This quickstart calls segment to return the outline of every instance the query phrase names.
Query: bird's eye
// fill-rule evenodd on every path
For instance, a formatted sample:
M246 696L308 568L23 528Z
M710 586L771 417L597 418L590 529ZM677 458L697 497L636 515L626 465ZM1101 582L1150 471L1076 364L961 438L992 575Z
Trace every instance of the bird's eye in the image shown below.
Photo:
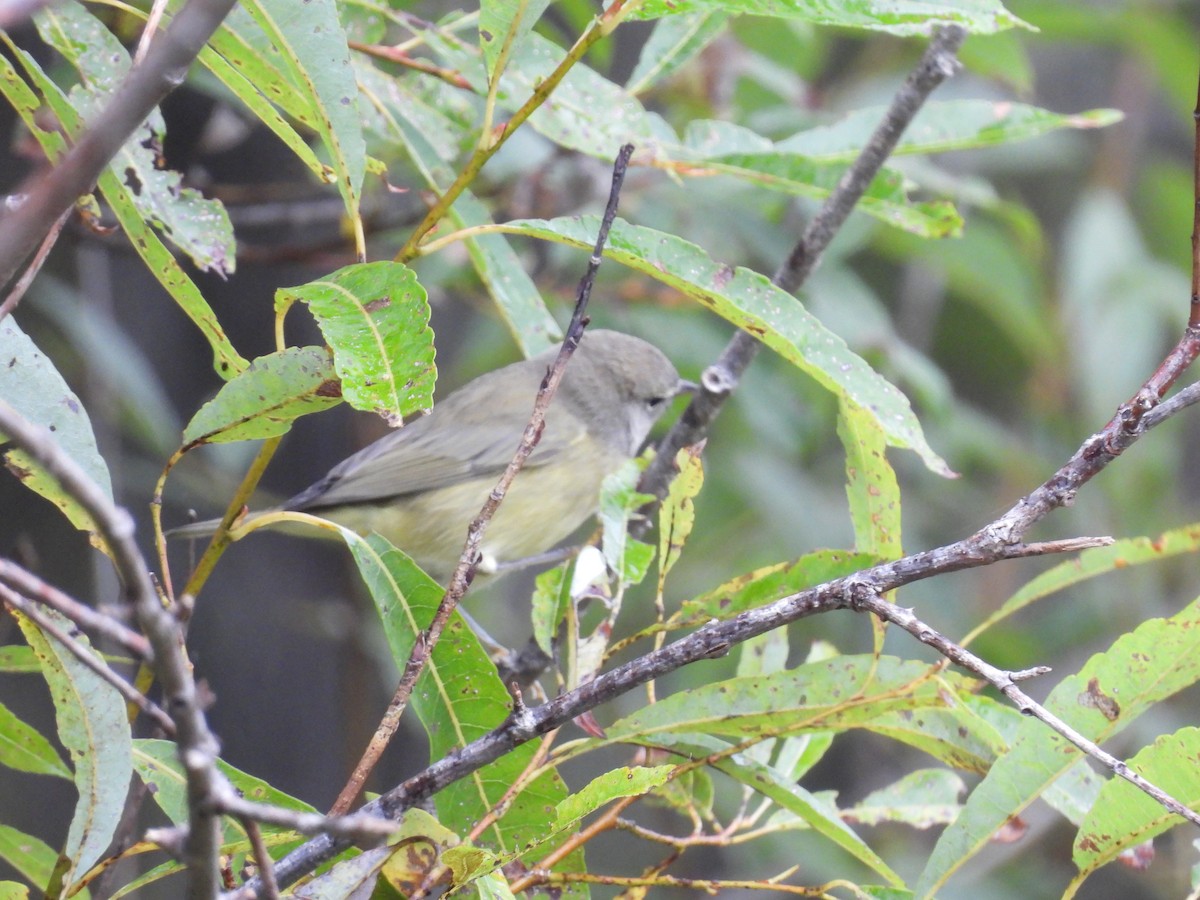
M651 397L646 400L646 404L650 409L654 409L660 406L665 402L667 398L659 396L661 397Z

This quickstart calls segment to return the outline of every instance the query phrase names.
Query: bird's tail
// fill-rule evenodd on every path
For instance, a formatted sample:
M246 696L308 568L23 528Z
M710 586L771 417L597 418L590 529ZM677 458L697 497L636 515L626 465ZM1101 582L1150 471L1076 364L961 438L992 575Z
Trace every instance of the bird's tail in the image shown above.
M169 539L180 540L193 540L210 537L216 532L221 520L217 518L190 523L167 530L164 535ZM235 525L241 525L260 516L261 512L244 514L235 521Z

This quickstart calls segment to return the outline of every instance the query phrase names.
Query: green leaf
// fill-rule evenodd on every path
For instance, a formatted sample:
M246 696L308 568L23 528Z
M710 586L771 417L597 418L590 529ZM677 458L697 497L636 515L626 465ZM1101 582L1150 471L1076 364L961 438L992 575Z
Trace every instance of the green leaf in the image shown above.
M741 575L698 597L685 601L669 623L677 628L699 624L714 618L725 619L745 610L759 607L775 600L836 578L848 576L878 563L878 557L837 550L818 550L790 563L775 564Z
M856 549L884 560L894 560L902 557L900 492L894 471L886 458L885 437L876 420L853 402L842 402L839 406L838 435L846 451L847 492L851 517L854 528Z
M289 61L285 57L285 47L274 41L249 10L242 4L238 4L227 15L209 43L218 54L226 59L252 84L259 88L263 96L289 116L313 131L319 130L319 116L314 107L314 96L311 90L298 90L292 81ZM331 182L335 179L331 174L325 181Z
M1042 793L1042 799L1051 807L1077 826L1082 824L1096 803L1105 782L1101 775L1093 769L1087 760L1081 759L1072 766Z
M650 37L643 46L637 63L625 89L632 94L637 94L666 79L693 59L718 36L724 31L729 16L718 10L713 10L664 18L656 23Z
M460 130L437 109L428 107L423 98L405 88L405 82L383 76L372 67L359 67L359 75L368 106L368 125L389 141L401 145L429 186L441 193L455 180L455 173L447 164L457 157ZM562 333L521 261L504 235L492 234L468 238L465 242L472 264L525 355L531 356L562 340ZM457 228L468 228L492 223L490 213L470 192L464 191L449 211L448 218Z
M186 825L189 819L186 777L178 757L178 746L168 740L139 739L133 743L133 764L138 776L150 790L150 796L170 821L178 825ZM217 768L236 790L247 799L299 812L318 812L315 808L273 787L268 783L217 759ZM225 816L222 820L223 836L222 853L230 857L230 867L236 870L253 861L251 846L241 820ZM264 842L278 859L304 842L304 836L280 826L264 823L260 825ZM172 875L180 874L185 870L178 862L169 862L151 870L123 885L114 898L135 892L140 888Z
M660 597L666 576L681 555L684 546L693 529L695 517L694 500L702 487L704 475L700 455L701 445L682 448L676 456L675 463L677 474L673 477L659 511L659 571L658 588Z
M98 180L98 186L132 245L151 273L206 337L214 353L214 369L225 380L245 368L247 363L232 346L212 310L194 283L137 209L123 184L110 168L105 168ZM43 95L45 105L38 108L47 110L72 135L82 134L84 122L63 93L45 74L31 55L9 43L10 48ZM57 160L65 148L61 135L33 126L32 131L51 160ZM14 74L7 71L7 61L0 60L0 68L5 74L0 84L8 85ZM27 109L21 106L22 116L26 115ZM0 38L8 40L1 30Z
M24 646L10 645L0 647L0 672L29 674L40 673L41 668L31 648Z
M98 182L101 192L147 269L159 282L189 319L197 326L210 345L214 357L213 368L221 378L227 380L247 367L248 361L239 354L227 337L220 322L195 283L134 207L128 195L111 171L107 170L100 177Z
M512 53L529 33L549 4L549 0L481 0L479 22L480 45L486 65L489 80L494 79L502 67L502 57Z
M50 431L56 445L79 465L88 476L108 498L112 499L111 481L107 467L99 452L90 420L77 395L72 392L53 364L17 325L11 315L0 321L0 394L27 420ZM89 533L94 541L99 541L95 524L81 505L23 451L13 449L4 455L8 468L31 489L45 497L61 509L74 526ZM0 445L4 444L4 436L0 433Z
M276 308L300 300L308 305L333 353L334 367L342 381L343 396L354 408L377 412L393 425L400 425L405 415L431 407L435 375L433 336L429 326L429 307L426 294L412 270L402 264L385 261L347 266L323 278L296 287L279 289L276 294Z
M669 144L666 152L676 161L669 166L684 177L723 174L754 182L768 189L815 198L828 196L870 137L886 110L879 107L854 111L832 125L810 128L776 144L745 127L722 121L694 121L689 124L681 144ZM927 104L905 132L895 154L927 154L988 147L1033 138L1056 130L1104 127L1121 119L1119 111L1103 109L1072 115L1062 115L1019 103L961 100ZM878 174L859 203L860 211L901 229L925 238L959 236L963 223L953 208L944 202L910 203L906 177L893 168L885 168Z
M616 220L604 255L675 288L760 340L839 397L844 397L865 408L882 427L889 445L915 450L930 470L947 477L954 475L945 462L929 447L906 397L850 350L841 338L826 329L793 297L772 284L766 277L746 269L716 263L700 248L676 236ZM516 220L499 227L505 231L528 234L590 250L598 221L593 217L549 220Z
M429 735L431 758L438 759L494 729L509 715L511 698L497 676L496 669L459 616L455 615L441 637L414 689L411 703ZM393 660L402 668L407 662L417 636L428 627L444 591L406 556L376 534L364 539L348 529L339 529L377 606ZM537 744L528 743L438 793L435 798L442 824L459 833L468 832L507 795L531 761ZM545 831L552 820L551 811L568 793L555 770L545 772L509 800L506 813L477 838L479 846L502 853L513 852ZM567 866L583 867L579 850L562 863Z
M292 347L257 359L243 372L224 385L213 399L200 408L183 431L184 446L268 438L286 433L300 416L330 408L341 402L341 389L328 352L322 347Z
M5 824L0 823L0 859L4 860L32 884L41 889L50 883L58 861L58 853L37 837L23 833ZM38 897L44 897L43 893L39 890Z
M462 844L456 847L450 847L443 853L440 861L450 870L452 877L452 884L456 885L471 882L478 879L487 879L499 863L500 856L486 849L477 847L471 844Z
M137 739L132 744L132 758L135 771L149 788L155 803L174 824L183 825L189 821L189 812L186 777L178 757L178 746L171 741L152 739ZM275 788L267 782L232 766L222 760L217 760L217 768L241 796L250 801L267 804L299 812L318 812L311 805ZM224 842L246 842L247 836L241 821L235 817L223 817ZM266 835L283 834L293 839L292 844L299 844L304 839L288 829L265 823L260 826Z
M998 82L1009 88L1018 96L1031 96L1035 90L1035 77L1025 36L1012 31L987 35L969 35L959 51L958 56L966 70L979 77Z
M1200 600L1168 619L1149 619L1130 634L1122 635L1107 651L1092 656L1078 673L1059 682L1043 705L1090 741L1102 742L1117 733L1151 706L1200 680ZM949 877L989 842L993 834L1012 817L1017 815L1082 756L1079 750L1031 716L1021 721L1011 751L999 757L984 781L972 792L959 818L941 836L917 884L916 893L926 897L939 890Z
M1005 10L999 0L860 0L856 2L830 3L825 0L647 0L633 6L629 19L648 19L713 10L727 13L791 18L822 25L885 31L897 35L925 35L936 25L958 23L972 33L983 34L1015 27L1034 28Z
M549 99L534 112L528 121L535 130L558 145L610 161L623 144L631 142L639 147L654 148L670 131L629 92L582 63L577 63L570 68ZM497 96L497 104L510 112L520 108L553 72L566 55L566 50L532 32L512 56L503 74ZM472 50L445 40L433 31L424 33L433 48L446 63L459 71L480 95L487 94L487 82L479 56Z
M376 151L385 156L406 155L430 187L443 192L453 182L457 173L449 166L458 160L473 134L474 116L469 126L451 113L443 95L430 90L427 82L393 78L385 74L360 56L355 58L355 68L362 98L361 105L364 121L364 135Z
M961 807L959 799L966 791L966 785L957 774L943 769L924 769L909 773L885 788L872 792L854 807L846 811L846 816L853 822L865 825L876 825L894 822L920 829L949 824L958 814Z
M261 30L240 6L235 6L198 56L198 60L236 96L244 103L257 120L270 129L322 181L332 183L338 177L332 168L320 162L305 140L277 109L276 104L289 115L315 130L317 120L307 96L294 88L278 66L283 64L278 54L271 51Z
M505 855L487 860L486 871L495 870L519 858L528 864L543 855L576 828L583 818L614 800L645 795L665 784L677 767L673 765L650 767L620 767L600 775L579 791L569 795L556 805L554 819L544 833L538 835L518 850Z
M1121 539L1108 546L1085 550L1076 557L1058 564L1034 577L975 628L961 643L967 643L1000 621L1029 606L1059 591L1101 575L1134 566L1164 560L1180 554L1200 552L1200 524L1191 524L1165 532L1156 539L1145 537Z
M444 827L430 814L419 808L405 810L399 824L399 830L388 837L388 845L393 851L380 871L380 880L395 889L400 898L413 895L438 864L446 862L444 853L450 848L466 846L457 834ZM345 893L331 895L339 899L347 897Z
M535 589L532 600L532 624L534 637L539 647L548 655L553 655L555 638L559 625L570 606L570 583L568 564L564 564L537 575L535 582Z
M1124 115L1116 109L1096 109L1074 114L1060 114L1022 103L963 99L926 103L904 133L895 151L896 155L928 154L983 148L1035 138L1061 129L1089 129L1103 127L1120 122ZM818 162L853 162L887 110L882 107L856 109L833 124L807 129L773 145L777 151L801 155Z
M1185 821L1182 817L1168 812L1161 804L1122 778L1112 776L1103 787L1075 839L1073 858L1081 873L1085 875L1114 860L1122 853ZM1171 734L1163 735L1126 762L1131 769L1189 808L1200 808L1200 771L1194 763L1200 754L1200 728L1186 727Z
M623 718L605 730L609 740L649 740L648 736L671 732L689 732L726 735L742 740L756 735L771 736L807 731L868 727L888 712L947 707L951 702L930 666L922 662L869 655L840 656L764 676L729 679L678 692Z
M207 199L193 189L183 187L180 173L159 166L166 128L160 112L156 109L125 143L107 167L119 179L143 219L158 228L201 269L231 275L236 261L232 224L223 205L216 199ZM71 90L70 98L79 116L90 121L103 114L131 66L125 47L92 14L76 3L66 3L44 8L33 18L41 36L76 68L82 79L81 85ZM68 127L69 132L77 138L81 131Z
M335 0L309 0L301 4L289 0L245 0L242 6L256 21L281 59L291 81L291 89L299 93L304 104L311 109L315 128L329 154L349 218L359 219L360 194L366 167L366 152L358 106L358 92L346 37L339 20Z
M572 828L588 815L611 801L622 798L640 796L666 783L676 766L665 765L650 767L619 767L596 777L584 788L561 801L557 806L553 827L559 831Z
M654 498L636 490L641 471L636 462L628 461L617 471L605 477L601 488L598 515L602 528L602 547L605 559L611 571L617 574L623 585L637 584L643 579L653 558L653 547L629 535L629 523L642 507ZM610 620L616 613L615 609L610 615Z
M681 146L668 148L677 161L669 166L680 175L696 177L724 174L753 182L765 188L799 196L822 199L830 195L838 185L846 169L846 162L818 160L774 144L750 130L731 123L716 121L690 122ZM957 236L962 232L963 221L951 204L941 201L914 203L908 199L909 182L898 170L884 167L874 178L858 202L857 209L888 224L926 238Z
M929 707L916 710L903 710L887 712L874 719L865 727L872 732L915 747L949 766L978 774L985 774L998 756L1009 748L994 728L973 711L969 703L965 702L959 705L943 708Z
M103 856L120 821L132 773L131 738L124 701L119 692L58 643L44 636L34 624L18 613L13 613L27 641L39 659L55 706L58 737L73 761L75 785L79 796L62 854L70 861L63 875L63 885L70 884L73 876L86 871ZM45 608L42 613L91 652L85 637L77 633L72 622L53 611Z
M347 898L377 896L370 891L377 885L384 865L398 851L392 846L382 846L364 852L335 866L305 883L302 896L307 900L343 900Z
M540 292L525 270L525 265L504 235L492 234L469 238L464 242L475 269L525 356L530 357L562 341L562 330L547 308ZM486 209L470 192L463 192L450 211L449 217L457 227L464 228L493 223Z
M4 704L0 703L0 764L14 770L71 779L73 775L48 740L36 730L21 720Z
M481 900L517 900L516 896L509 887L509 883L502 873L492 872L478 880L473 885L476 889ZM572 895L589 896L577 887L572 890Z
M785 668L790 649L787 631L781 628L772 630L749 639L741 644L736 673L737 677L747 677L772 674L781 671Z
M52 321L80 357L87 359L90 388L101 392L115 408L109 410L124 435L128 435L157 457L167 457L173 452L182 427L165 387L144 351L107 311L101 309L82 292L44 272L39 275L30 299L37 305L38 312Z

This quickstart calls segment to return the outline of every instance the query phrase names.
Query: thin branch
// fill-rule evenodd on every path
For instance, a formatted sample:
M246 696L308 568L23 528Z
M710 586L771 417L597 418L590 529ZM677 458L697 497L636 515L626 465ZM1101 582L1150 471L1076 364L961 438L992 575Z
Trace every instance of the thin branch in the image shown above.
M1193 176L1193 227L1191 237L1192 253L1191 304L1188 324L1189 328L1200 328L1200 77L1198 77L1196 105L1193 112L1194 123Z
M609 7L594 20L551 73L538 83L527 100L494 135L488 145L477 148L454 181L440 196L394 258L398 262L407 262L421 253L420 242L439 222L462 193L475 179L484 165L537 109L546 102L572 67L598 42L614 28L623 12L624 0L613 0Z
M350 40L348 44L350 48L372 57L394 63L435 77L457 88L470 90L471 86L468 80L457 70L441 67L427 60L411 56L400 47L374 44L366 44L358 41Z
M181 652L182 638L179 624L161 604L148 573L148 567L134 539L134 521L127 511L114 505L80 467L56 444L49 430L31 424L5 401L0 398L0 430L9 441L24 451L89 513L110 550L122 584L123 598L132 608L152 648L157 676L164 689L165 705L175 725L179 756L185 770L190 818L184 857L189 869L188 898L211 898L217 891L218 820L204 806L218 777L215 766L219 746L206 725L191 671Z
M0 220L0 287L8 283L28 256L46 236L55 222L80 196L90 191L104 167L168 92L181 84L191 63L231 9L236 0L189 0L173 19L167 30L156 37L143 64L135 66L102 112L92 120L94 124L53 170L35 174L14 193L22 202L17 209Z
M541 876L539 884L547 887L568 886L576 884L588 884L634 888L664 888L673 887L703 892L714 895L722 891L742 890L747 891L765 891L783 895L810 897L829 896L824 887L819 888L783 884L776 880L701 879L667 875L633 876L612 876L584 873L555 872L535 873Z
M1152 428L1186 408L1200 401L1200 381L1180 390L1178 394L1163 402L1145 415L1143 422L1146 428Z
M17 306L40 271L51 250L56 243L73 210L73 206L62 212L43 239L31 261L14 285L8 296L0 305L0 321L12 312Z
M309 835L330 835L355 843L376 846L401 827L394 821L360 812L347 816L329 816L284 808L245 800L226 784L211 798L210 807L214 812L235 816Z
M136 65L144 61L151 45L152 40L158 31L167 6L166 0L154 0L140 35L132 62Z
M991 665L930 627L908 610L885 600L870 587L861 589L853 584L850 588L852 596L851 607L866 611L905 630L919 641L928 645L956 664L982 677L999 690L1021 713L1037 718L1063 737L1088 756L1103 764L1116 775L1126 780L1155 800L1170 812L1200 826L1200 814L1192 810L1129 768L1127 764L1108 753L1034 700L1019 688L1017 682L1049 672L1045 667L1017 672L1004 671Z
M89 630L117 644L138 659L149 661L153 659L153 652L146 638L128 628L111 616L99 612L83 604L9 560L0 558L0 581L34 601L55 610L69 619L82 629Z
M805 230L804 234L771 280L788 293L795 293L817 267L828 245L894 149L909 124L933 91L959 68L956 55L967 33L958 25L940 27L917 65L909 74L873 134ZM639 490L662 499L673 476L672 467L679 451L704 439L710 426L761 346L748 333L738 330L731 339L717 360L703 372L698 390L687 408L664 438L655 457L640 481Z
M975 536L985 544L1017 544L1033 525L1054 509L1072 504L1078 490L1120 455L1151 427L1160 424L1172 414L1193 403L1191 389L1180 394L1186 400L1170 404L1170 413L1151 416L1162 397L1200 352L1200 329L1189 324L1179 341L1144 385L1116 413L1101 431L1088 438L1070 460L1036 490L1022 499L1003 515L988 525Z
M166 713L109 667L90 647L82 644L52 621L33 601L4 585L0 585L0 601L18 610L37 626L39 630L62 646L91 671L118 691L126 702L134 704L171 738L175 735L175 724Z
M262 885L258 895L261 900L279 900L279 888L274 875L273 861L265 844L257 821L247 817L241 817L241 823L251 844L252 852Z
M516 895L546 883L545 874L571 854L580 850L600 834L610 831L618 827L620 814L643 797L636 795L619 798L604 810L596 819L577 831L537 863L527 874L513 881L510 885L511 892Z
M586 310L609 231L616 214L621 187L634 147L627 144L619 152L614 165L611 191L592 256L579 286L575 308L559 353L539 388L528 423L512 459L469 528L462 554L428 630L416 640L384 718L332 809L332 813L344 813L350 808L397 728L415 685L452 614L473 580L485 532L517 475L539 442L544 428L546 413L562 379L566 366L582 338L587 321Z

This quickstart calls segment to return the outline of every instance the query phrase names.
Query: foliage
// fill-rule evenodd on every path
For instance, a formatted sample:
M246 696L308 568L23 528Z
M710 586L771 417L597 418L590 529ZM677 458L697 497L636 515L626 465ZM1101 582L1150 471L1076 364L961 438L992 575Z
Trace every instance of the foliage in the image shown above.
M1113 46L1163 75L1168 98L1181 97L1183 13L1126 6L1098 12L1064 2L957 0L853 3L618 0L596 15L586 2L483 2L481 10L343 0L254 0L234 10L199 56L189 84L274 137L311 186L340 201L339 256L296 287L275 282L253 338L233 339L235 313L210 300L205 270L236 279L235 216L160 163L168 126L157 112L134 133L78 208L118 228L223 385L179 427L162 410L164 374L79 325L86 313L64 308L50 276L0 328L0 396L40 426L111 496L118 479L68 374L78 352L124 373L122 418L160 474L139 484L138 505L150 505L164 604L212 603L203 583L228 542L222 533L189 578L173 573L158 515L201 446L268 439L263 464L280 436L346 403L395 425L432 404L435 347L461 336L430 323L431 299L484 288L494 320L526 356L559 339L560 299L596 237L599 183L620 144L635 143L634 166L608 246L595 317L652 338L693 376L739 328L767 347L703 452L683 453L653 541L628 535L642 505L635 466L608 481L600 508L602 550L539 576L526 629L547 650L564 634L553 670L527 694L570 689L693 629L970 532L1048 475L1148 377L1185 317L1187 282L1156 242L1184 243L1188 217L1173 209L1140 221L1114 185L1137 178L1136 203L1178 202L1180 167L1165 157L1134 172L1104 131L1109 166L1070 202L1056 183L1095 129L1121 121L1110 108L1056 113L1033 104L1035 64L1063 37ZM347 850L303 888L307 897L404 896L436 882L469 896L507 896L546 887L585 897L615 883L632 895L669 886L801 885L829 896L933 896L984 868L998 838L1020 839L1026 807L1041 797L1073 833L1073 870L1047 857L995 876L994 896L1077 890L1092 874L1180 822L1109 771L1100 778L1059 735L996 698L982 679L935 661L907 636L874 631L866 644L848 612L808 649L778 629L731 648L732 663L697 663L580 720L588 736L563 730L525 743L434 795L434 812L410 809L386 847ZM1194 809L1200 735L1169 701L1200 678L1194 572L1169 566L1200 549L1171 442L1157 433L1053 523L1057 533L1110 531L1122 540L1057 564L907 588L893 600L937 610L938 628L1002 667L1057 666L1045 705L1095 742L1123 733L1130 764ZM114 897L161 885L178 897L181 865L118 829L131 777L150 791L129 795L177 826L189 821L186 774L170 741L150 739L97 668L129 668L80 640L87 667L39 623L12 609L7 579L0 592L28 647L0 647L3 680L48 685L58 747L18 710L0 702L0 765L42 783L72 782L77 793L51 838L24 824L0 823L0 857L12 870L0 896L75 896L105 874ZM120 39L139 32L148 7L67 2L34 13L35 34L1 31L0 92L48 162L59 163L111 101L132 61ZM965 25L967 72L921 110L798 300L767 279L876 128L886 101L937 25ZM428 739L429 760L409 749L408 770L445 758L509 721L515 703L475 632L455 615L414 686L412 709ZM379 654L400 670L423 643L442 589L382 537L337 530L376 611ZM68 490L20 450L4 447L7 467L106 554L112 552ZM220 771L242 795L300 814L314 810L277 772L248 773L222 761ZM221 837L232 880L253 857L244 821L224 817ZM262 839L277 861L304 841L291 827L265 824ZM198 492L235 515L243 501L214 476ZM1138 592L1148 598L1105 617L1077 610ZM318 329L309 344L290 344L284 325L299 332L298 299ZM1048 262L1043 220L1064 233L1056 272ZM407 205L400 224L374 217L399 195ZM639 841L634 854L604 846L619 831ZM70 330L22 327L27 309ZM146 854L154 860L135 875L116 863Z

